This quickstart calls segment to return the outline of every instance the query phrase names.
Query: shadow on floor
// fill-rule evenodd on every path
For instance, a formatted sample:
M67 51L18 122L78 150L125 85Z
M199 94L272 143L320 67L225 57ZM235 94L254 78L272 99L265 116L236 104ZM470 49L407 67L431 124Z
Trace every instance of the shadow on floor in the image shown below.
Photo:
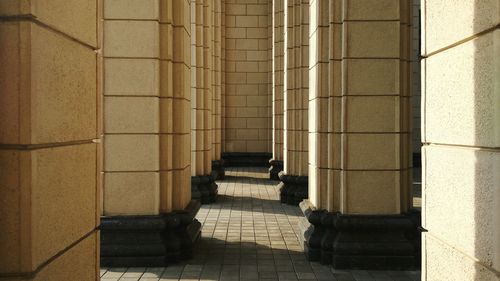
M230 237L224 240L208 237L202 237L199 241L194 253L194 259L170 265L164 268L114 268L101 270L103 280L113 281L154 280L188 280L224 281L239 281L276 280L294 281L303 280L373 281L377 280L398 281L415 281L420 280L420 271L378 271L356 270L342 271L333 269L329 266L308 262L299 246L293 243L289 244L279 241L268 240L242 241L230 241Z

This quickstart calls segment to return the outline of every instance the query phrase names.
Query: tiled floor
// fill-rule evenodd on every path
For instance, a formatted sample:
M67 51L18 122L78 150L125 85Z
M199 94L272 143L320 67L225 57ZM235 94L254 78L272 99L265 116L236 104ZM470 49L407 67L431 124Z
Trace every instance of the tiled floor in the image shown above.
M361 270L341 271L316 263L307 262L297 239L297 219L302 215L298 207L279 204L277 182L268 180L267 168L227 168L226 172L227 178L219 183L219 195L217 203L202 206L197 216L198 220L203 224L202 237L198 243L193 259L163 268L110 268L101 270L101 280L116 281L201 280L242 281L259 280L300 281L311 280L365 281L372 280L411 281L420 280L420 272L382 271L365 271Z

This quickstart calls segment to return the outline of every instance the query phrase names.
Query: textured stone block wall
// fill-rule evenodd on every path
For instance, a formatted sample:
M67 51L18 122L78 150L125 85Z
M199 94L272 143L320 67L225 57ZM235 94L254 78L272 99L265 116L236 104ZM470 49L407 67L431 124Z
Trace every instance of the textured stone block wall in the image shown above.
M271 1L265 0L247 0L241 1L225 0L225 80L224 115L223 121L225 129L224 144L223 151L228 152L271 152L271 109L270 74L271 66L269 30Z
M100 140L100 108L99 51L101 44L99 19L101 12L100 0L65 1L51 0L42 2L9 0L0 2L0 214L0 278L26 280L69 280L79 275L79 280L96 280L98 276L98 235L100 194L99 190Z
M482 1L422 1L423 16L422 65L422 96L423 114L422 118L423 196L423 227L428 230L423 236L423 280L498 280L500 275L500 165L500 89L499 85L500 69L500 3L495 0Z

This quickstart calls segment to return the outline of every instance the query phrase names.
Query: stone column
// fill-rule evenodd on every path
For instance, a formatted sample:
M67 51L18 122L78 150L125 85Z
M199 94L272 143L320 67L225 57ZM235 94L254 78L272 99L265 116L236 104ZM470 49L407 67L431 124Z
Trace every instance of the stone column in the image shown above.
M125 8L118 3L107 1L104 8L104 134L104 215L109 216L133 214L138 215L159 215L160 125L159 84L160 86L159 6L152 3L142 6L141 13L134 12L142 5L138 4Z
M78 276L79 280L90 281L99 279L99 265L100 169L101 115L100 83L100 68L101 27L99 20L101 13L100 0L74 1L71 5L55 5L53 1L40 5L31 1L2 1L0 5L0 223L0 280L70 280Z
M203 156L203 167L204 175L211 175L212 153L212 148L213 124L212 120L213 96L213 60L212 53L213 55L212 40L213 35L212 32L212 11L213 1L203 0L203 72L204 70L203 79L203 88L204 92L203 99L204 99L203 106L204 137Z
M410 211L412 205L411 186L410 89L410 19L411 11L409 1L398 1L388 2L383 5L378 1L350 2L345 1L327 2L315 1L311 6L311 17L318 20L311 29L310 39L315 48L311 48L310 134L311 146L309 167L311 176L310 199L300 204L306 218L303 222L305 246L309 259L333 264L334 268L389 268L400 269L417 267L420 259L419 238L417 230L419 215Z
M212 40L213 56L212 87L213 91L212 104L212 122L213 126L212 147L212 172L216 179L223 179L225 174L224 170L223 161L221 157L221 135L222 129L221 130L222 121L221 116L222 78L222 72L221 68L222 64L222 49L221 45L222 39L222 19L223 15L221 10L222 4L222 0L213 1L212 14L213 12L212 23L212 32L213 36Z
M284 7L285 26L284 45L285 50L284 61L284 129L283 133L284 145L283 147L284 169L279 177L282 182L280 189L280 200L284 203L296 205L308 196L307 192L308 156L308 80L309 72L308 74L309 59L308 52L309 44L308 42L309 0L284 0Z
M191 183L192 185L192 198L198 200L202 203L216 202L217 188L214 177L211 173L212 162L212 109L211 72L211 54L210 43L211 39L210 32L210 20L211 16L210 7L210 1L202 0L196 0L191 2L191 27L193 31L191 43L192 47L191 69L193 78L192 83L192 96L191 100L192 116L191 135L193 144L191 154L192 164L193 162Z
M101 266L163 266L169 261L182 259L191 256L192 245L199 235L200 223L194 219L200 204L191 200L189 182L189 125L189 100L187 92L190 84L189 58L189 34L186 29L189 25L189 1L130 1L126 7L118 2L106 1L104 8L104 125L105 136L104 157L104 211L101 228Z
M421 48L422 56L422 139L424 144L422 149L423 175L423 227L428 231L423 234L422 280L498 280L500 276L500 78L500 3L496 1L462 1L453 3L447 2L423 1L422 11L423 35Z
M310 146L309 153L309 180L310 184L309 195L309 200L316 208L331 210L339 209L338 183L334 184L339 178L339 172L333 169L333 159L339 159L340 152L335 153L332 148L340 143L340 135L333 135L334 128L339 129L340 120L334 114L340 115L341 107L340 87L341 75L340 66L341 62L339 52L342 47L341 34L340 30L341 24L334 18L335 12L339 15L340 11L332 11L333 15L330 15L330 8L331 4L327 1L314 1L311 5L310 14L311 18L310 39L310 47L311 59L310 63L309 108L309 142Z
M226 125L224 121L226 115L225 108L226 86L226 0L221 0L221 40L220 44L221 50L221 94L220 100L221 108L220 107L221 123L220 127L221 129L221 156L224 150L226 135ZM221 164L224 166L224 163ZM222 161L222 155L221 158Z
M267 17L266 15L267 23L267 36L265 37L267 48L267 57L266 61L259 63L259 67L263 70L267 70L267 86L266 93L268 97L267 100L267 116L269 116L267 124L267 130L264 131L266 136L269 140L266 145L269 152L269 157L267 165L269 165L269 170L272 170L272 167L270 166L272 158L273 142L272 138L273 132L273 94L272 96L273 88L273 62L274 58L273 54L274 44L273 38L274 34L273 20L274 16L273 13L274 9L274 5L273 1L268 1L266 7L267 5Z
M412 29L411 34L412 38L411 43L411 55L410 59L411 61L410 65L411 71L411 98L410 96L411 104L411 116L412 120L411 124L412 130L412 163L414 168L421 167L421 148L422 144L421 137L421 81L420 71L421 69L420 58L420 46L421 40L420 23L421 21L420 16L421 0L411 0L412 8L412 19L411 17ZM414 174L413 178L420 175Z
M272 41L273 46L272 51L272 123L272 153L273 157L270 161L271 166L269 170L270 175L270 179L279 180L278 174L283 170L283 113L284 107L283 103L284 59L284 7L283 0L273 0L272 19L273 34Z
M179 210L184 208L191 202L191 189L190 185L191 167L190 153L191 149L191 87L191 41L190 4L189 0L177 1L163 0L162 5L168 5L161 9L160 18L163 22L164 15L168 15L168 19L172 18L172 33L171 37L163 37L167 35L162 33L161 42L167 46L161 46L161 51L171 50L172 54L168 53L168 58L172 57L172 70L169 69L167 84L163 78L160 85L161 130L165 129L163 124L167 125L167 133L173 135L169 139L167 152L161 151L161 156L165 159L171 158L171 181L168 173L168 183L165 187L162 173L161 178L161 192L172 189L171 202L171 210L167 207L165 211ZM162 197L160 202L162 203L169 199ZM167 102L168 107L164 108L163 100ZM162 78L166 76L162 67ZM169 99L162 99L165 95ZM165 87L168 92L164 91ZM163 55L161 58L163 63Z

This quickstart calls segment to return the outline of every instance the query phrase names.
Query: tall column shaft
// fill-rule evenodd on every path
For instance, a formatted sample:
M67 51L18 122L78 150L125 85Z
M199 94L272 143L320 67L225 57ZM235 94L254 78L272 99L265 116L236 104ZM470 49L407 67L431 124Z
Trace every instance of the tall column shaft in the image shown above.
M333 127L339 127L338 117L335 119L334 113L340 114L340 108L332 105L340 105L339 91L335 91L340 88L339 83L341 78L339 57L334 52L342 47L339 24L335 22L335 13L340 11L329 11L334 7L334 3L329 1L315 1L311 6L310 15L317 20L311 21L310 34L310 50L311 54L309 88L309 142L310 146L309 153L309 201L318 208L326 209L330 211L339 210L339 184L340 172L333 169L333 160L339 158L339 153L331 149L336 145L340 145L340 138L333 135Z
M100 54L102 29L101 21L102 9L99 0L74 1L71 5L38 5L30 1L3 1L0 5L0 217L0 279L11 280L72 280L75 276L84 281L98 280L99 276L98 254L101 183L101 159L102 111L101 84L102 58Z
M296 7L295 2L299 0L284 0L284 15L285 19L284 34L284 91L283 105L284 123L283 149L284 171L288 174L291 167L296 161L296 155L294 150L292 150L294 144L294 133L290 131L294 128L295 123L295 119L292 111L295 107L295 92L297 80L296 77L296 67L295 54L297 46L296 45L296 29L295 25L296 19L295 11Z
M204 90L203 47L203 2L200 0L191 0L191 20L192 40L191 38L192 50L191 64L192 78L191 86L192 92L191 104L192 112L191 139L192 147L191 154L192 170L192 176L201 175L204 173L204 151L204 137L203 133L204 121Z
M158 5L146 5L144 14L135 14L133 5L124 9L118 5L106 4L104 8L104 134L104 215L157 215L160 210L160 143L166 144L168 140L164 135L160 135L160 69L163 68L167 74L170 64L166 61L160 62L160 46L159 9ZM139 197L143 200L134 200Z
M318 66L313 72L319 88L311 91L311 128L310 133L315 151L311 153L311 169L315 174L315 183L311 193L314 204L321 208L353 214L399 214L407 211L411 205L410 113L409 106L409 91L410 73L409 69L410 35L409 6L404 0L401 5L395 5L380 15L374 16L363 12L366 6L376 9L378 4L359 6L355 4L330 3L330 21L327 34L325 7L318 8L319 18L324 20L318 26L319 33L312 33L311 40L315 40ZM324 41L329 43L329 59L327 63ZM322 87L328 87L325 92Z
M308 49L308 14L309 6L308 1L296 0L285 1L286 5L285 11L286 17L286 33L285 38L286 52L285 73L284 114L285 118L284 125L284 170L286 174L302 176L307 174L307 151L308 147L307 142L308 131L307 133L308 118L307 113L308 101L308 68L309 64Z
M284 47L285 51L284 68L284 124L283 136L284 142L283 148L284 172L280 178L282 185L280 192L281 201L291 204L297 204L307 197L308 151L308 97L309 57L308 53L309 49L308 31L309 11L309 1L305 0L289 0L284 2L285 16L285 34Z
M220 126L221 130L221 155L224 150L226 137L226 125L224 121L226 116L225 108L226 90L226 0L221 0L221 40L220 44L221 48L221 85L220 110L221 122Z
M211 173L212 155L212 149L213 141L212 143L213 129L212 115L213 101L213 83L212 85L213 77L213 60L212 53L213 55L212 40L213 36L212 31L212 11L211 9L213 2L204 0L203 5L203 69L204 73L203 78L204 101L203 105L203 121L204 125L203 132L204 143L203 148L203 175L207 175Z
M284 62L284 7L283 0L273 1L272 10L272 83L272 151L273 157L270 162L270 178L278 181L278 173L283 170L283 121L283 111L284 109L283 100Z
M212 21L212 35L213 33L212 41L213 55L212 53L213 61L213 69L212 74L213 78L212 85L213 90L212 107L212 118L213 128L212 147L213 145L212 154L212 160L221 160L221 75L221 35L221 19L222 15L221 6L221 1L219 0L213 2L212 13L213 14Z
M212 81L214 77L213 68L214 59L213 54L213 49L212 8L213 2L205 0L192 1L191 14L191 28L197 30L191 41L192 47L191 69L193 78L192 85L192 97L191 101L192 115L193 120L191 126L191 134L193 146L191 153L192 164L193 163L191 184L192 188L192 197L204 203L214 202L217 194L217 187L214 176L212 173L212 163L213 157L212 153L213 145L213 118L212 114L213 102L213 85Z
M340 126L339 130L334 130L334 134L340 134L340 165L333 167L340 171L340 212L348 214L398 214L406 212L411 206L411 169L412 165L410 157L411 132L410 111L410 78L411 6L408 1L401 1L377 16L364 12L367 7L346 4L343 8L347 12L342 17L342 29L343 43L341 57L342 84ZM382 9L380 5L374 2L373 9Z
M190 155L191 145L190 140L190 109L191 65L190 36L191 32L190 23L190 1L162 1L160 7L160 61L162 66L160 70L160 129L161 133L160 153L161 168L160 177L160 208L162 212L167 212L184 209L191 200L190 175L191 166Z
M213 92L212 103L212 125L213 129L212 142L212 170L211 172L216 179L220 179L224 178L224 164L221 156L222 152L222 75L222 67L223 63L222 52L222 20L223 16L222 5L223 5L221 0L213 1L213 6L212 11L213 15L212 20L212 32L213 36L212 41L213 55L212 53L213 61L213 69L212 74L213 78L212 83Z

